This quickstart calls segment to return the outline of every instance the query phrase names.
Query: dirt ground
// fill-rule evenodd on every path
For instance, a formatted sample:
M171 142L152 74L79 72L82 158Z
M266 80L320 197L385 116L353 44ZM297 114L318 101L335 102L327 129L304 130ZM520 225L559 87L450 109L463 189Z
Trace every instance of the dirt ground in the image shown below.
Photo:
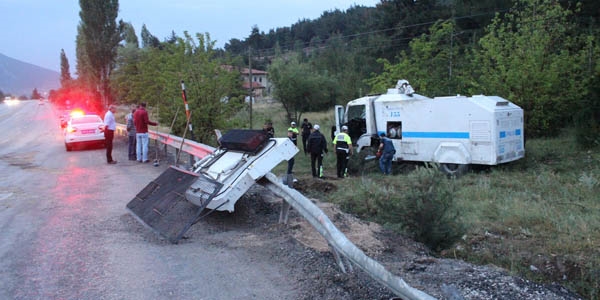
M253 233L252 237L243 241L245 246L256 245L256 255L265 255L289 267L289 280L296 281L302 291L303 299L399 299L392 292L355 266L353 272L345 273L340 271L326 242L296 210L291 210L288 224L278 224L282 200L267 189L257 184L252 187L236 204L236 210L233 214L223 213L215 213L192 228L188 234L193 235L212 230L248 231ZM387 270L400 277L410 285L439 299L581 299L560 285L542 285L512 276L505 270L491 265L485 266L476 266L460 260L437 258L431 255L425 246L412 240L386 230L376 224L366 222L344 213L333 204L321 202L317 199L310 199L323 210L334 223L349 239L369 256L384 265ZM295 185L300 190L307 185L325 191L336 187L326 180L308 178L299 180ZM212 241L219 244L223 241Z
M229 231L236 237L241 233L244 238L233 244L252 249L257 256L265 256L289 267L289 281L296 281L304 299L400 299L384 286L355 266L353 272L343 273L337 266L333 255L324 238L295 210L290 211L288 224L278 224L282 200L260 184L256 184L237 202L234 213L215 212L192 227L186 234L192 238L200 238L211 244L232 247L231 242L211 238L211 232ZM343 212L334 204L322 202L313 198L313 202L327 215L341 232L367 255L379 262L390 272L400 277L409 285L439 299L529 299L534 300L583 299L559 284L543 285L511 275L508 271L493 265L477 266L460 260L435 257L424 245L385 229L377 224L364 221ZM337 188L334 178L317 179L309 177L300 177L293 187L301 192L308 189L327 193ZM151 149L149 155L155 155Z

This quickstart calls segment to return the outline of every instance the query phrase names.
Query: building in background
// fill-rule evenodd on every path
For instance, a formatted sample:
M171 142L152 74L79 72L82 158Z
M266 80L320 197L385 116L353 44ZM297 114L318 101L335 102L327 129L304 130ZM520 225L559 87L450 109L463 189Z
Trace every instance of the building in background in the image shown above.
M230 71L237 70L242 78L243 82L242 87L243 89L248 90L252 87L253 93L253 97L257 100L261 100L266 97L270 96L273 89L272 85L268 79L268 72L256 69L252 69L251 76L250 73L250 69L246 68L240 68L229 65L225 65L224 68Z

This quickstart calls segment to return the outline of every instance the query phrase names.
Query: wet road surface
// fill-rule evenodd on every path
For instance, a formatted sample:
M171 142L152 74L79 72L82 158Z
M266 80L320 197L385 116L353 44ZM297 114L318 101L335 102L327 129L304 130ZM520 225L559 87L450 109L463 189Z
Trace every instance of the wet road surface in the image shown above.
M176 245L171 244L151 233L126 212L125 206L149 181L157 177L167 166L163 164L159 167L127 160L126 138L116 137L113 156L119 163L115 165L107 165L104 149L99 147L80 149L66 153L58 118L58 112L49 104L39 105L37 101L23 101L16 106L0 105L0 299L291 299L298 298L296 287L285 279L285 267L275 264L266 257L254 256L243 247L221 247L195 239ZM238 238L237 234L225 233L224 237Z

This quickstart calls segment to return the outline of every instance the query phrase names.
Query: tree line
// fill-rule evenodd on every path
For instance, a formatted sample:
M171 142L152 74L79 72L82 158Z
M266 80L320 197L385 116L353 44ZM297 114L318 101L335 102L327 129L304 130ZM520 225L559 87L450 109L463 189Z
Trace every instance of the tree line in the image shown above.
M564 127L577 124L580 144L591 146L600 144L600 101L598 97L598 78L600 73L598 16L600 5L597 1L518 0L448 1L383 0L375 7L354 6L345 11L335 10L325 12L315 20L301 20L288 27L270 29L266 34L254 26L245 40L232 39L218 50L209 33L172 35L161 40L153 35L145 25L141 29L141 46L132 24L117 19L118 1L80 0L81 9L77 40L77 79L70 78L67 58L61 53L61 89L52 95L58 101L74 96L87 97L97 104L146 102L155 107L162 124L171 123L173 133L181 134L187 121L182 106L180 81L185 81L196 141L209 142L213 128L247 127L247 106L239 75L224 66L256 68L266 70L275 87L273 97L282 103L289 119L298 121L304 112L330 109L334 105L368 94L384 92L399 79L408 79L419 93L429 96L487 94L507 98L525 109L527 137L556 136Z

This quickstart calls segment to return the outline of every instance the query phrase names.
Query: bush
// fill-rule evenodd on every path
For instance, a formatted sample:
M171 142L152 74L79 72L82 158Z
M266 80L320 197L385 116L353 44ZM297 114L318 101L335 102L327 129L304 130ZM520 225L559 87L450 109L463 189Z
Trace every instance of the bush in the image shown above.
M423 243L434 251L438 252L451 246L465 233L464 225L460 222L458 210L455 206L453 200L456 194L453 180L449 179L435 168L424 168L420 167L408 176L404 191L393 196L384 201L376 201L378 216L381 222L389 226L402 228L406 232L412 235L414 239Z
M575 114L575 120L577 131L576 133L577 143L584 148L591 148L600 146L600 74L597 74L593 79L590 85L590 89L586 97L583 97L580 101L579 109Z

